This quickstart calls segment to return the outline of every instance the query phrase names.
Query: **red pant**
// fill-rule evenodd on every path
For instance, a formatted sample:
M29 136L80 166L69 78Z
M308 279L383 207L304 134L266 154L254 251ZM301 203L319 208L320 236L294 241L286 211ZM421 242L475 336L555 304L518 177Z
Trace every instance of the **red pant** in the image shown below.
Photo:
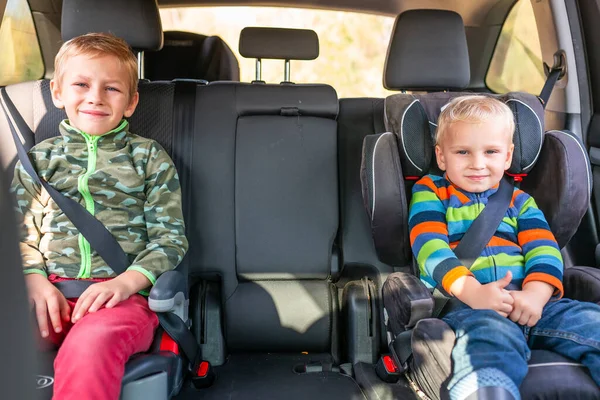
M55 378L53 399L58 400L76 399L81 400L119 400L125 363L134 354L147 351L152 343L155 330L158 325L158 318L149 308L147 301L143 296L137 294L109 309L103 308L94 313L88 313L75 324L63 323L63 331L58 334L49 328L50 335L45 341L60 347L54 362ZM68 299L72 310L75 305L74 299Z

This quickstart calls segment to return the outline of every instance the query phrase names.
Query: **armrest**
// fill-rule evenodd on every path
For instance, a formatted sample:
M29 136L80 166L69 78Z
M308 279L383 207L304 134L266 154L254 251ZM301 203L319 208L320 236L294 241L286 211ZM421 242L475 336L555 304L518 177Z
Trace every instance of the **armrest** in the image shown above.
M565 297L576 300L596 303L600 305L600 269L591 267L575 266L565 269L563 280L565 293Z
M377 291L375 285L372 281L365 277L360 280L348 282L343 289L342 302L342 307L346 331L345 340L345 345L348 357L353 364L360 362L365 362L371 364L375 362L379 353L380 335L380 311L377 302Z
M155 312L160 313L171 312L180 317L186 323L188 319L188 314L189 302L187 294L187 286L186 279L180 271L168 271L159 276L155 284L152 288L148 300L150 309Z
M383 300L388 320L387 324L394 336L402 332L415 326L418 321L432 316L434 307L434 300L432 295L428 288L415 276L411 274L402 272L397 272L389 275L383 286Z

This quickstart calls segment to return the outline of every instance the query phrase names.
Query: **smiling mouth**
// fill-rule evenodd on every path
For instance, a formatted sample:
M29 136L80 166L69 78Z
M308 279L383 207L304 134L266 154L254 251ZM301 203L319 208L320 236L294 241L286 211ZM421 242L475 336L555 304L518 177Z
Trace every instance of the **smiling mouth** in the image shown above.
M100 111L92 111L82 110L81 113L94 117L103 117L108 116L108 114Z
M488 177L486 176L467 176L468 179L478 181L479 181L483 180Z

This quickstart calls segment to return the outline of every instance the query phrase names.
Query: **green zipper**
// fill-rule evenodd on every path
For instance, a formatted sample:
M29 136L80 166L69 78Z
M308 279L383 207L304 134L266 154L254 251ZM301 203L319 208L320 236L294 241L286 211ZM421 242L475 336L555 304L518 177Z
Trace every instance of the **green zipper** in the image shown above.
M97 143L101 136L91 136L83 132L80 132L85 139L88 151L88 160L86 173L78 177L78 190L83 197L85 204L85 209L93 215L95 214L95 205L91 194L89 190L88 181L91 174L95 172L97 157ZM91 247L88 241L87 241L80 232L79 237L79 244L81 256L81 266L77 278L91 278Z
M122 120L120 124L112 130L102 135L90 135L71 126L68 120L61 122L69 129L74 130L83 136L87 145L88 155L87 171L78 178L78 190L84 200L86 210L93 215L95 214L95 206L88 184L89 176L95 172L97 159L97 144L100 138L114 132L122 130L127 124L127 120ZM77 277L79 279L91 278L91 247L88 241L87 241L80 232L78 239L81 256L81 265L79 273Z

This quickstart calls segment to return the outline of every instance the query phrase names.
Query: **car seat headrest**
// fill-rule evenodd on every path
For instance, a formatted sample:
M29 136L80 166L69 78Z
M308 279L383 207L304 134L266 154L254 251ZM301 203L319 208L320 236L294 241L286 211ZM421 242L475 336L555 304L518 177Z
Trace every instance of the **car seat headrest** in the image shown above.
M468 50L464 25L461 16L453 11L421 9L402 12L396 19L389 45L385 65L383 82L386 89L393 90L415 90L430 91L454 89L462 89L468 86L470 79L470 72Z
M163 49L158 52L150 52L145 55L145 77L150 80L199 79L210 81L228 80L233 81L239 81L240 77L239 62L231 49L219 36L207 36L195 33L179 31L165 31Z
M246 27L241 31L239 43L239 51L242 56L246 58L267 59L298 60L313 60L317 58L319 54L319 42L317 34L313 30L301 29L267 28L261 27Z
M100 1L90 0L64 0L62 6L61 31L63 42L78 36L92 32L109 32L123 39L136 51L152 51L161 50L163 43L163 32L158 8L156 0L104 0Z
M398 94L387 97L385 101L385 124L386 130L397 135L400 149L402 168L405 176L422 177L436 168L434 153L434 141L438 118L443 106L456 97L473 93L447 92L422 94ZM515 120L515 130L513 138L514 148L512 164L508 172L512 174L524 174L531 170L539 156L543 142L544 134L544 113L542 104L536 96L531 94L513 92L508 94L496 95L486 94L505 102L513 112Z

